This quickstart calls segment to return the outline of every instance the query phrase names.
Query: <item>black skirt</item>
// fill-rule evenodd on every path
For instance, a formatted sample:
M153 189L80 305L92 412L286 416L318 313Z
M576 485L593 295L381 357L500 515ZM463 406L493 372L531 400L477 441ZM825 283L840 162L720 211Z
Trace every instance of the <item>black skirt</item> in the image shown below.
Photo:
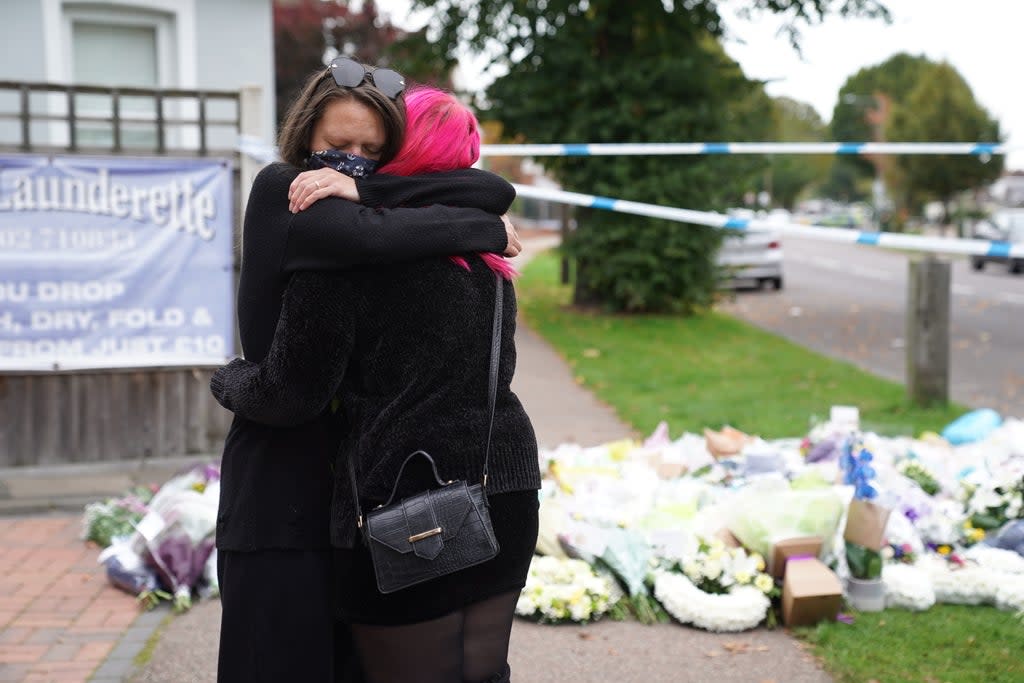
M494 558L484 563L388 594L381 594L377 588L371 556L361 537L353 549L335 549L336 596L338 617L347 623L378 625L405 625L431 620L454 612L474 603L508 592L522 590L537 541L539 505L537 491L529 490L489 496L490 515L500 550Z

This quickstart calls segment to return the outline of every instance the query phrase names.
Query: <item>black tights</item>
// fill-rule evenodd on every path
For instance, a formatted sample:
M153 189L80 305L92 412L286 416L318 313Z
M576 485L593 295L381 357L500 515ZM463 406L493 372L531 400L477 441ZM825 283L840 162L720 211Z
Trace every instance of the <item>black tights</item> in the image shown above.
M520 591L514 591L470 605L459 611L427 622L397 626L351 625L351 631L361 662L366 683L503 683L510 680L507 657L515 605Z

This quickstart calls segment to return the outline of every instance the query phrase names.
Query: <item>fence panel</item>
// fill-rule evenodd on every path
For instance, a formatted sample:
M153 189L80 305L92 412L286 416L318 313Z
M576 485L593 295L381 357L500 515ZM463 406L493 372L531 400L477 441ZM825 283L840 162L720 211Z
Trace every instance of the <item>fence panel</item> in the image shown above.
M210 366L53 372L0 372L0 467L42 466L66 463L125 461L218 453L233 416L215 402L209 392ZM112 155L215 156L239 159L235 148L244 118L238 91L168 90L0 81L0 151L43 153L82 153ZM237 162L232 177L232 195L236 202L241 195ZM236 211L233 242L237 245L240 219Z

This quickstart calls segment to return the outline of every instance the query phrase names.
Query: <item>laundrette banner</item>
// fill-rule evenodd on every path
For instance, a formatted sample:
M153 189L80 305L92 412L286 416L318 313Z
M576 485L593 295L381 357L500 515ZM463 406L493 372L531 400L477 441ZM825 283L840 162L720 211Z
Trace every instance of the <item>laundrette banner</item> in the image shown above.
M220 159L119 158L75 156L0 155L0 370L36 370L197 365L218 364L233 353L232 202L230 162Z

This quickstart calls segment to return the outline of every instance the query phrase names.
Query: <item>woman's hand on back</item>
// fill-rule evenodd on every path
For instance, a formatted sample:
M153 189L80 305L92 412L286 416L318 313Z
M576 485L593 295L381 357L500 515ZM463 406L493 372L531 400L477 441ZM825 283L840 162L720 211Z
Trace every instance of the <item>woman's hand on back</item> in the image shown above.
M329 168L323 168L300 173L291 183L288 194L290 212L297 213L307 208L320 199L331 196L337 197L356 202L360 201L359 193L353 178Z
M516 231L511 221L505 213L500 217L505 227L508 241L503 255L507 257L515 257L521 252L522 247Z

